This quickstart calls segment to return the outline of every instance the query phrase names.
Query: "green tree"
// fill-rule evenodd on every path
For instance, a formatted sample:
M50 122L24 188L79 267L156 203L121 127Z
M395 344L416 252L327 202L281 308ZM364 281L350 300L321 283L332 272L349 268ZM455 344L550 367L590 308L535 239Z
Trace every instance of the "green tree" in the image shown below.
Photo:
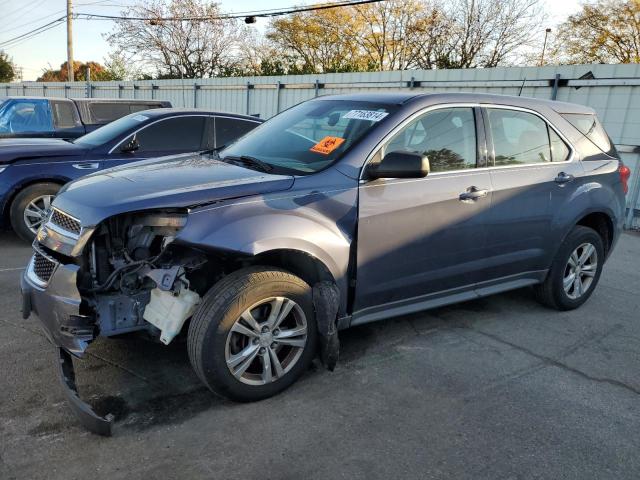
M594 3L585 3L577 14L571 16L560 26L551 51L550 60L560 63L640 63L640 0L599 0Z
M346 32L358 30L360 25L351 8L335 8L294 14L287 17L277 18L271 22L266 37L280 54L276 56L263 59L262 64L268 69L279 70L282 66L290 73L321 73L355 71L364 69L366 62L357 43L353 41Z
M14 80L16 76L16 69L10 57L4 52L0 50L0 82L10 82Z

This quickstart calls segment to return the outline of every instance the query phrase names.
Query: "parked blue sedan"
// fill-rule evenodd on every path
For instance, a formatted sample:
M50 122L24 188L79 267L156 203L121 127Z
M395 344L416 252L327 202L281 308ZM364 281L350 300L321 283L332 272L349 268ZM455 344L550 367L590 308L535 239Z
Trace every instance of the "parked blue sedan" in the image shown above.
M152 157L220 148L232 142L260 124L262 120L254 117L210 111L166 108L139 112L123 117L73 141L58 139L0 139L0 226L11 226L20 237L27 241L32 241L43 220L52 200L62 185L71 180L92 172Z

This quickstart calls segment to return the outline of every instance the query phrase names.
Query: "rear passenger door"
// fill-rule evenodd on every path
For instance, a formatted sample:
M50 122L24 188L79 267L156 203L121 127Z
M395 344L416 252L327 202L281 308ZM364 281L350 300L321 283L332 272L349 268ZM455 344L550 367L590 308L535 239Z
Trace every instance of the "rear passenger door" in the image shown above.
M510 278L515 282L536 277L537 273L547 268L555 249L550 243L555 208L563 204L562 197L567 198L579 182L573 181L582 174L581 164L574 156L568 144L547 121L534 112L498 106L484 109L490 155L493 166L490 170L494 191L487 240L488 251L486 280Z

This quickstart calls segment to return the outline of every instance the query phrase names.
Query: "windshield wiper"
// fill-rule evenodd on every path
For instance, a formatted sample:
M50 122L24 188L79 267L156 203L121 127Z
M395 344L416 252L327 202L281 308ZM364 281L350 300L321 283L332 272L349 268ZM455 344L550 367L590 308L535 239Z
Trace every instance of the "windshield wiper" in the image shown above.
M243 166L251 168L255 168L266 173L270 172L274 169L273 165L269 164L251 156L243 155L241 156L227 156L221 159L224 161L229 161L233 163L240 164L240 166Z

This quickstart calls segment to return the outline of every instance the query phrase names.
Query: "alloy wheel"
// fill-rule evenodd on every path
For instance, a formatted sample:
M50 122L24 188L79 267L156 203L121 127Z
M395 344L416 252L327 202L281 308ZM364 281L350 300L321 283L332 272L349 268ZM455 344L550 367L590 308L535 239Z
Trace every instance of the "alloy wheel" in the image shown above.
M28 204L23 213L24 222L28 229L34 234L36 234L41 225L46 221L46 218L52 202L54 198L54 195L42 195L35 198Z
M598 268L598 257L596 247L590 243L583 243L574 250L569 257L565 270L563 281L564 291L570 299L575 300L581 297L588 291L592 284Z
M228 335L225 347L225 358L227 366L236 379L248 385L265 385L280 379L295 366L301 357L307 342L307 321L303 309L293 300L283 297L270 297L255 304L245 310L235 322Z

